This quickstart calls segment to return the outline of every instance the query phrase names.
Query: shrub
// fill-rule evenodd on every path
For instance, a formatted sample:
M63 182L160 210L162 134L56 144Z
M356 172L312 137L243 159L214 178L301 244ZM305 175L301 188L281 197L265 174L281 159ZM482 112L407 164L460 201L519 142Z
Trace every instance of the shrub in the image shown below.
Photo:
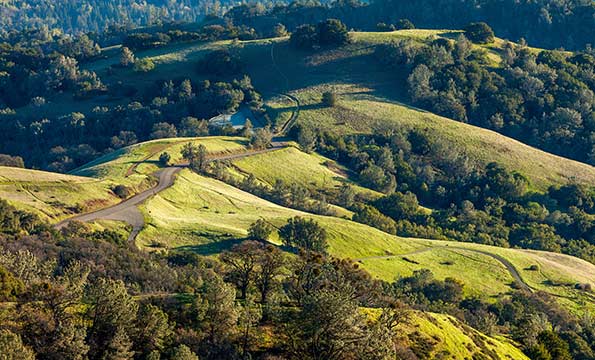
M300 25L290 36L290 42L294 47L302 49L311 49L318 44L318 35L316 29L313 25Z
M339 20L335 19L328 19L325 21L321 22L317 25L318 39L319 44L323 46L337 46L344 45L350 42L349 34L347 28L345 24Z
M19 156L13 156L4 154L0 154L0 166L6 166L13 167L24 168L24 163L23 159Z
M270 235L273 231L273 227L267 222L263 219L259 219L250 225L248 232L250 239L256 240L267 241Z
M296 217L289 219L286 225L279 230L279 235L283 241L283 245L321 252L325 252L328 246L327 241L327 235L325 229L320 226L317 222L311 219L306 219L296 216Z
M131 193L129 188L124 185L117 185L112 188L112 192L122 199L126 199L130 194Z
M483 22L479 22L477 23L472 23L468 25L465 29L465 36L470 40L475 43L485 44L493 42L495 36L493 31L490 26Z
M171 158L170 154L166 152L164 152L160 155L159 159L159 163L163 166L168 166Z
M152 60L146 58L135 61L133 68L135 72L147 72L152 71L155 67L155 65Z
M333 107L337 104L338 98L337 94L333 92L327 91L322 94L322 103L327 106L329 107Z
M198 64L198 70L202 73L220 76L227 75L232 75L240 73L244 67L244 65L238 56L226 50L218 50L208 53Z

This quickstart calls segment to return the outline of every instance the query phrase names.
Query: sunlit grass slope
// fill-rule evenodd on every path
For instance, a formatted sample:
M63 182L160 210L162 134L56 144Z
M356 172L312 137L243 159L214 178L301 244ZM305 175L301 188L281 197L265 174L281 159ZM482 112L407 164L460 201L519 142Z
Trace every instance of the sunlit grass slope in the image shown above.
M479 164L486 164L490 162L497 162L512 170L519 171L529 179L533 187L540 190L546 189L549 185L566 183L571 180L587 184L595 184L595 167L548 153L492 131L452 120L396 102L375 96L371 89L342 84L337 84L307 88L293 93L303 103L298 121L314 126L342 134L383 132L389 129L406 130L417 129L445 140L459 151L463 151L469 158ZM331 89L340 94L340 100L337 106L332 108L320 106L321 93ZM270 106L283 106L273 102Z
M149 176L159 168L158 159L162 152L167 151L171 156L171 163L181 162L180 151L183 145L189 142L205 145L210 155L240 152L245 150L246 140L238 137L209 137L207 138L180 138L156 140L138 144L110 153L74 171L71 175L8 167L0 167L0 198L5 199L18 208L36 213L49 221L55 222L80 212L87 212L109 206L121 201L111 190L115 185L126 185L135 193L151 187L156 181Z
M490 337L462 323L453 317L448 315L425 312L415 312L412 317L410 326L407 326L404 332L411 334L417 332L419 336L424 337L434 343L434 348L430 358L451 359L480 359L485 358L506 360L505 359L518 360L529 359L510 340L502 337Z
M171 156L171 163L181 162L181 149L185 144L190 142L196 145L202 144L207 148L207 152L211 155L239 152L246 150L246 139L238 137L201 137L197 138L173 138L154 140L133 145L108 154L93 161L73 171L74 175L113 179L126 184L138 184L145 180L147 176L159 168L158 160L161 153L166 152Z
M329 233L330 253L338 257L355 259L376 277L390 281L399 276L410 276L414 270L430 269L438 279L452 277L464 281L466 294L488 297L498 297L510 291L513 286L513 278L503 264L494 258L475 250L501 255L512 263L525 281L535 290L541 290L554 295L573 309L577 309L586 302L588 307L595 307L593 295L573 288L578 283L595 283L595 266L584 261L568 256L551 253L499 248L473 244L405 238L390 235L368 226L343 219L309 214L279 206L216 180L200 176L186 170L180 173L175 185L144 203L142 209L148 224L137 240L138 245L147 248L186 248L208 255L215 254L245 238L249 224L262 217L278 228L289 218L298 215L316 219ZM532 265L538 265L539 271L527 270Z
M331 160L315 153L308 154L293 147L289 147L279 150L234 160L232 164L243 174L252 174L259 180L271 186L279 179L289 184L298 184L306 188L317 191L332 190L346 183L352 185L355 191L374 197L382 195L370 189L359 186L349 178L349 170Z
M0 198L5 199L18 208L35 213L47 220L54 221L73 214L76 208L84 210L92 210L116 203L119 199L110 191L111 183L91 178L40 171L0 166Z

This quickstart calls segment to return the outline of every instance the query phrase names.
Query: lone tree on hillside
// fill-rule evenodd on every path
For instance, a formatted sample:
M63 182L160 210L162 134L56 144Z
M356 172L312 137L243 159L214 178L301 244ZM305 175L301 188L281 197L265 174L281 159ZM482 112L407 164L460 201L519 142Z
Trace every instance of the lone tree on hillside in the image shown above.
M192 143L188 143L184 145L181 151L181 156L189 162L189 167L195 171L202 173L206 171L207 163L207 151L205 146L201 143L198 147L193 145Z
M477 23L472 23L468 25L465 29L465 34L468 39L475 43L484 44L493 43L495 35L493 31L489 25L484 22L479 22Z
M327 91L322 94L322 103L328 107L334 107L337 103L338 97L336 93L329 91Z
M254 149L265 149L270 146L272 141L273 135L269 128L268 127L264 128L260 128L255 130L252 134L250 138L250 146Z
M166 152L164 152L160 155L159 159L159 163L163 166L168 166L171 158L170 154Z
M267 241L270 235L273 231L273 227L267 222L263 219L258 219L257 221L251 224L248 230L249 238L254 240Z
M279 235L283 241L283 245L294 247L320 252L325 252L328 246L327 241L327 232L317 222L311 219L305 219L298 216L288 219L288 223L279 230Z
M132 66L135 62L135 56L131 50L127 47L122 47L120 55L120 65L123 67L128 67Z
M318 36L317 31L315 26L309 24L300 26L290 35L290 42L294 47L302 49L311 49L318 44Z
M335 19L328 19L325 21L321 22L317 25L318 39L319 44L322 46L336 45L337 46L344 45L350 42L350 37L347 28L345 24L339 20Z

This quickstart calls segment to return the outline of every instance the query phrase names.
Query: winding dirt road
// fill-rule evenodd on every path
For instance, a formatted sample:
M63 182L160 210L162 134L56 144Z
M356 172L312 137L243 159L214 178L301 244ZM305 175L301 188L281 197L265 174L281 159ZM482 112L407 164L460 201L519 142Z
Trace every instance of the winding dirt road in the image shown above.
M175 179L175 175L183 168L187 167L187 164L180 164L180 165L163 168L154 174L158 179L158 184L154 187L144 191L118 204L102 209L93 212L77 215L67 219L55 225L55 228L60 229L67 225L71 221L89 222L102 219L105 220L116 220L126 222L133 227L128 239L131 244L144 226L144 217L137 206L153 196L173 185ZM280 141L272 141L272 147L261 150L249 151L241 153L218 155L208 157L208 161L217 161L232 160L278 150L287 147L287 143Z
M435 246L417 250L404 254L372 256L354 259L356 261L362 261L374 259L387 259L400 257L404 257L429 251L437 248L449 250L457 250L474 252L491 257L501 263L507 270L513 278L516 284L522 289L531 292L534 290L523 280L521 275L514 265L508 260L500 255L481 250L445 245L447 246Z

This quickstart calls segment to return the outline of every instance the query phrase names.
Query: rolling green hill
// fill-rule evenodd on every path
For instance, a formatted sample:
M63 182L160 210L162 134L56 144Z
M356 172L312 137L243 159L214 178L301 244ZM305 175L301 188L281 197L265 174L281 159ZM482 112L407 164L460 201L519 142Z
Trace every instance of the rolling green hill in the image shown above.
M124 148L108 154L74 171L69 175L41 171L0 166L0 197L21 209L34 212L50 222L57 222L78 213L97 210L117 203L122 200L111 191L115 185L126 185L133 193L137 193L153 186L157 181L150 175L159 169L158 159L163 150L170 153L172 162L179 162L181 158L180 151L183 144L189 142L204 144L211 155L232 153L244 151L246 142L244 138L228 137L212 137L208 138L179 138L150 141Z
M111 183L103 180L79 176L75 176L25 169L0 166L0 198L5 199L18 208L35 213L47 220L56 221L72 215L81 211L88 211L115 204L118 200L117 196L110 191Z
M313 218L325 227L329 235L330 253L338 257L356 259L376 277L390 281L399 276L409 276L414 270L429 269L440 279L452 276L465 282L465 293L491 297L502 296L517 286L511 273L501 261L495 259L494 255L503 257L510 262L526 285L535 291L543 291L553 295L570 308L577 311L595 307L594 295L574 288L576 284L594 283L595 275L595 266L585 261L568 256L545 252L498 248L483 245L396 237L365 225L339 218L309 214L279 206L214 179L203 177L184 169L173 186L149 200L141 207L147 221L147 226L136 239L138 245L154 250L177 248L190 249L206 255L216 254L245 238L250 224L261 217L277 227L282 226L288 218L299 215ZM537 265L538 270L529 270L531 265Z
M412 317L411 325L406 328L404 332L409 335L416 332L436 343L431 355L433 358L454 359L466 359L481 358L479 354L494 359L529 359L510 340L503 337L490 337L475 330L450 316L441 314L415 312Z
M534 189L543 190L553 184L563 184L572 180L591 185L595 182L595 167L548 153L492 131L449 119L393 101L375 96L372 89L345 84L336 84L306 88L292 93L302 102L298 121L320 128L343 134L383 132L392 129L408 130L417 129L446 140L456 149L463 152L476 163L484 165L490 162L497 162L512 170L518 171L527 177ZM332 108L320 106L321 93L330 89L340 94L340 100L337 106ZM271 101L269 105L277 109L278 116L291 109L282 102Z

